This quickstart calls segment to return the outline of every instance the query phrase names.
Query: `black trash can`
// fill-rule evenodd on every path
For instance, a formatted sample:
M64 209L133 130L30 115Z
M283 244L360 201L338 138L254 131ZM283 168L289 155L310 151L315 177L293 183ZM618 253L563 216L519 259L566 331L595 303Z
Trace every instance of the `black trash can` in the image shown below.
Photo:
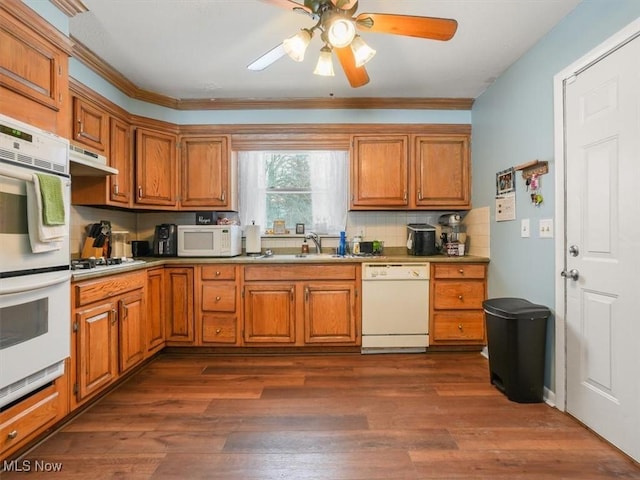
M543 401L546 332L547 320L551 313L547 307L534 304L522 298L496 298L483 301L486 323L490 373L490 381L511 400L520 403L538 403Z

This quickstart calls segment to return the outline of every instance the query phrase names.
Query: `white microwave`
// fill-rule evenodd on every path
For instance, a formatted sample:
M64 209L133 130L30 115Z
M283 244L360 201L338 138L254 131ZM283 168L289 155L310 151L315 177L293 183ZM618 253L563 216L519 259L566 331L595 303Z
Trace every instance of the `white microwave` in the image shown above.
M178 234L177 245L177 256L192 257L204 256L209 257L230 257L240 255L242 251L242 234L241 227L237 225L178 225L177 230Z

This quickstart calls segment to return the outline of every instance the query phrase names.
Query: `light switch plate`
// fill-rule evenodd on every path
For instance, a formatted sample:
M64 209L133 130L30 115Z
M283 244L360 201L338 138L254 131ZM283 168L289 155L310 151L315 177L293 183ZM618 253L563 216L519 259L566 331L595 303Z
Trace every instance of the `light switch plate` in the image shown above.
M530 236L530 219L526 218L521 220L521 230L520 234L522 238L529 238Z
M554 235L553 230L553 219L539 219L539 238L553 238Z

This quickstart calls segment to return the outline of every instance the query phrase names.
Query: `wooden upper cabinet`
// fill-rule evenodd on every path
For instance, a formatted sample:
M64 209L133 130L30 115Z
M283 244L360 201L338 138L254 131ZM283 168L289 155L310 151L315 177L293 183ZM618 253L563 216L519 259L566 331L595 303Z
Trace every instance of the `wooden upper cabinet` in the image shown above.
M352 209L371 209L393 207L408 207L408 180L409 152L408 145L409 139L407 135L379 135L375 136L352 136L351 153L351 199L350 204Z
M177 136L174 134L138 127L136 131L136 153L135 164L136 196L135 203L139 205L165 207L175 207L177 203L177 185L176 166Z
M71 44L69 39L36 14L22 2L13 0L0 2L0 112L8 116L57 134L66 138L70 136L69 123L70 110L68 91L68 57L71 51Z
M228 136L208 136L204 137L182 137L181 142L181 186L180 207L186 207L227 208L230 204L230 179L229 175L230 153L229 146L230 142Z
M103 154L108 155L109 135L109 114L96 105L77 97L73 97L73 121L72 127L74 140L87 146L89 150L93 150Z
M121 206L131 206L132 202L132 178L133 172L132 168L130 127L128 123L122 121L116 118L110 118L109 153L109 165L117 169L119 173L115 175L108 176L110 186L109 193L109 203Z
M470 208L470 168L469 135L418 135L413 138L413 155L414 189L411 203L416 207L455 209Z

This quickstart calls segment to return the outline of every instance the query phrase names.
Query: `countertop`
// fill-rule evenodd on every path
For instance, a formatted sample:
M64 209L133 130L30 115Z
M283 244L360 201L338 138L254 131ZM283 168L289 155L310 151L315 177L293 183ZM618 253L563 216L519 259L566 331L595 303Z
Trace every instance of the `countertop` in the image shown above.
M341 257L330 254L310 254L302 256L294 253L276 253L274 255L257 257L244 255L232 257L148 257L137 259L138 261L113 267L95 269L72 271L72 280L77 281L90 279L155 267L169 265L175 266L201 264L244 264L248 265L273 264L307 264L330 263L435 263L487 263L491 260L487 257L470 255L460 256L435 255L429 256L413 256L402 253L389 252L389 254L372 256L349 256Z

